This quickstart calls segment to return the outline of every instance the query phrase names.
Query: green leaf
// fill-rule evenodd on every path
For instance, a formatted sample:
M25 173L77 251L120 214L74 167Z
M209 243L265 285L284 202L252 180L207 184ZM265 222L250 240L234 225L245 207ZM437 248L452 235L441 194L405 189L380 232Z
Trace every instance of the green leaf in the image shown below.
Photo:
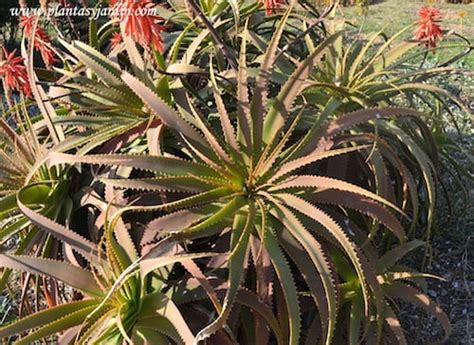
M332 337L328 332L330 328L335 321L335 316L337 309L337 289L331 268L329 265L328 257L323 248L315 239L307 238L317 246L310 246L310 251L316 251L316 256L318 260L315 264L309 254L299 243L290 231L284 230L283 227L277 232L280 243L296 265L303 276L317 306L320 317L321 329L321 339L327 339ZM307 233L301 233L298 237L306 237ZM328 302L329 297L334 300ZM326 289L330 291L326 295Z
M176 233L181 230L189 228L194 224L198 223L209 217L210 214L213 214L221 209L219 206L210 204L203 206L184 209L161 216L150 221L145 228L141 244L145 245L152 242L157 238L165 236L165 234Z
M392 213L381 205L372 200L360 196L355 194L332 189L332 190L318 192L312 195L312 199L318 203L326 203L339 206L343 206L349 208L354 209L364 214L367 214L383 224L395 234L401 243L406 240L406 235L403 227L400 223L397 218L394 217Z
M386 316L385 320L395 337L399 343L399 345L406 345L408 344L403 330L399 320L391 307L387 302L385 305L385 310Z
M436 199L436 194L434 178L433 176L436 176L436 171L431 160L428 156L407 133L393 124L384 121L381 125L399 138L399 139L408 149L415 158L421 169L420 169L424 180L427 193L428 212L427 223L426 242L430 242L435 211Z
M97 305L97 300L84 300L82 301L71 302L46 309L13 322L0 328L0 337L7 337L20 334L34 328L40 327L77 311Z
M81 163L85 164L108 165L115 165L124 166L154 172L165 174L170 174L180 176L188 176L190 177L194 175L207 177L222 178L215 170L203 164L199 164L191 161L186 161L181 159L157 156L124 154L125 155L111 154L102 154L86 155L82 156L51 152L49 155L49 161L50 165L69 164Z
M94 310L95 306L91 306L81 309L77 310L67 315L60 318L55 317L55 321L45 325L34 331L27 336L23 338L16 342L17 345L26 345L31 344L49 335L56 334L62 331L78 325L82 324L85 318Z
M262 139L262 131L264 118L264 114L267 102L267 93L268 85L273 65L274 65L279 42L286 26L289 17L295 4L295 1L290 1L289 5L279 22L265 53L263 62L260 66L259 72L256 78L254 93L251 101L250 108L251 115L253 126L253 137L255 140L254 150L260 150Z
M2 215L2 219L5 218L3 215L8 216L8 213L12 210L14 210L17 206L16 202L17 198L16 194L11 194L5 196L0 199L0 215Z
M237 72L237 116L238 120L237 135L239 139L243 137L244 141L243 146L247 149L247 153L251 153L253 139L252 135L252 131L255 131L251 116L248 87L246 53L246 37L245 32L242 35L242 39L239 60L239 68Z
M184 254L172 256L167 257L167 256L160 257L154 258L147 258L147 256L142 257L142 259L136 262L140 269L142 276L144 276L148 274L156 269L177 263L184 260L190 260L207 257L211 257L217 255L216 253L196 253L192 254Z
M369 147L366 145L360 145L362 146L351 147L338 149L334 149L320 152L315 152L294 160L288 162L282 165L277 167L275 172L268 182L274 182L283 177L291 172L301 168L312 163L325 159L348 153L354 152L360 150L366 149Z
M452 330L449 319L439 306L439 305L432 300L425 294L420 292L416 289L400 282L393 282L393 283L385 287L385 291L390 294L393 298L397 298L416 305L422 308L432 315L436 317L441 324L444 330L445 334L443 338L439 343L444 343L448 338Z
M292 177L290 177L286 180L276 185L273 189L273 191L295 188L303 188L310 190L317 191L317 189L335 189L356 194L372 199L392 208L402 214L404 214L404 212L396 206L390 202L374 193L353 184L341 180L323 176L303 175Z
M269 254L283 290L289 314L289 322L290 334L289 345L295 345L299 344L301 323L300 318L300 310L299 306L298 295L291 271L290 267L278 244L277 240L271 230L267 228L268 229L264 229L263 242L264 245Z
M81 268L67 263L49 259L37 258L33 257L4 254L0 254L0 266L31 273L43 275L54 278L79 290L93 296L103 296L103 293L100 287L97 283L92 273Z
M207 74L206 70L205 70L200 67L190 64L179 63L175 63L168 66L165 73L181 75L192 74L202 74L206 75Z
M235 197L228 202L219 210L207 218L197 224L192 226L188 228L183 229L177 232L177 238L185 238L191 235L199 235L199 232L223 221L228 217L232 216L247 203L246 199L242 197Z
M357 297L352 299L351 302L349 329L349 345L358 345L359 343L360 330L363 319L364 313L364 303L361 298L357 296Z
M60 240L69 244L77 251L86 258L93 260L97 258L97 248L95 244L80 235L40 214L27 207L23 202L23 191L29 189L25 188L18 193L18 206L22 213L34 224L40 227Z
M174 129L189 139L197 143L201 142L202 138L195 129L182 118L153 92L140 81L128 73L122 73L122 78L127 85L142 99L144 103L148 105L155 114L169 127Z
M275 199L270 199L277 204L277 210L273 212L274 216L282 223L285 228L301 245L305 250L311 259L312 263L317 269L324 288L325 298L327 302L328 320L328 327L324 343L328 345L331 343L335 327L337 308L337 303L335 285L329 262L322 249L320 244L291 212ZM300 269L305 270L304 266L301 266Z
M194 336L179 310L173 302L164 295L160 293L154 293L146 296L143 300L142 312L138 322L140 324L141 322L149 324L146 318L156 316L161 316L167 319L171 323L178 333L185 345L190 345L194 344ZM171 330L167 325L165 328Z
M412 240L412 241L399 245L384 254L378 261L376 266L377 272L382 273L389 269L394 265L402 258L410 252L421 246L422 246L426 243L419 240Z
M83 63L89 68L102 80L107 84L113 86L117 86L123 84L120 78L121 72L119 64L114 63L95 49L84 43L79 41L75 41L71 44L59 38L60 43L63 45Z
M331 143L327 142L340 133L355 126L366 123L370 120L385 119L391 119L405 116L420 117L424 114L411 109L390 107L384 108L376 108L362 109L351 112L339 117L332 121L324 125L316 122L310 130L305 135L298 145L298 147L293 154L291 158L292 159L303 156L324 148Z
M294 73L290 76L288 80L282 87L278 95L275 99L265 118L263 130L263 139L264 143L271 145L275 140L279 138L280 133L290 113L290 108L292 107L295 100L300 94L303 89L304 84L307 80L314 66L316 59L320 58L325 51L343 32L338 32L328 38L298 66Z
M160 329L159 326L154 328L152 327L134 327L131 339L132 344L137 345L146 345L150 344L163 345L170 345L168 340L163 334L156 332ZM182 344L182 343L177 341L177 344Z
M160 177L154 178L132 179L110 179L104 178L100 179L104 184L113 186L117 188L122 188L135 190L150 191L177 192L193 192L191 193L202 192L211 189L212 187L216 187L220 185L217 181L209 179L180 176L174 177Z
M374 293L375 301L378 312L382 314L383 298L381 289L375 274L365 260L361 251L349 238L343 230L331 217L321 210L305 200L291 194L284 194L280 196L282 202L295 209L306 216L319 223L330 232L339 243L345 252L349 257L358 275L364 299L364 308L366 315L369 315L369 304L371 297L369 289ZM280 205L279 208L284 214L287 219L279 219L283 222L292 216L290 212Z
M257 296L252 292L242 288L237 293L236 302L240 304L248 307L263 317L270 327L274 333L277 340L278 345L284 345L283 335L280 326L271 309L265 304L261 302Z
M218 330L223 327L230 313L243 277L244 260L248 249L248 240L251 231L254 225L255 217L255 207L253 203L250 203L247 215L236 214L234 218L234 222L232 227L232 231L230 247L231 251L228 260L229 271L228 278L228 288L225 296L222 310L217 319L200 331L196 337L196 343L207 338Z
M21 48L22 57L24 58L27 69L28 78L32 93L35 99L36 104L41 112L41 114L46 123L49 132L53 139L53 142L57 144L65 138L62 128L54 125L53 120L57 115L56 111L43 88L39 83L34 66L34 42L37 35L33 35L27 51L25 43L22 39ZM35 28L38 23L39 17L38 15L35 22Z

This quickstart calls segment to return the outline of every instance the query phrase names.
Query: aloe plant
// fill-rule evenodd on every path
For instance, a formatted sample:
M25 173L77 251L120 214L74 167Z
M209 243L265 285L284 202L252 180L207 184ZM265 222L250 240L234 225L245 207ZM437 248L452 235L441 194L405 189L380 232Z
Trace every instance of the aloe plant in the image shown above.
M0 119L0 135L2 139L2 144L0 150L0 169L2 176L0 184L0 219L2 226L0 233L0 245L15 249L16 254L21 255L36 252L38 256L49 257L56 257L58 253L58 248L55 244L56 239L44 233L30 222L28 218L22 212L19 206L20 203L27 205L39 213L60 222L69 222L73 209L73 202L68 193L70 185L68 171L61 166L47 167L43 162L48 152L48 148L51 144L48 138L42 138L34 128L25 107L20 104L10 111L10 116L6 119ZM0 279L0 289L3 290L8 282L11 273L11 269L3 270ZM22 285L23 292L30 287L30 277L27 276Z
M244 279L247 254L254 243L255 276L259 277L263 275L256 263L260 255L265 255L271 262L282 290L286 305L289 332L286 339L277 340L297 345L300 340L300 311L298 293L288 259L297 266L310 290L320 313L325 344L332 342L337 314L337 292L334 274L327 251L328 245L337 248L349 261L356 271L363 293L363 312L369 314L373 303L377 311L377 329L380 337L383 323L383 294L375 272L368 263L362 248L355 245L346 229L318 205L308 200L308 196L328 188L334 198L354 197L356 201L352 207L363 212L370 202L375 203L371 216L385 224L404 242L405 236L402 226L388 209L403 214L398 206L366 189L345 181L319 175L315 163L340 155L369 155L370 145L355 146L347 143L336 148L330 143L337 135L358 124L375 119L402 116L420 116L416 111L394 108L360 110L342 117L332 122L310 128L302 140L294 141L291 136L300 125L305 105L298 100L314 65L337 39L340 34L333 35L322 43L304 60L300 62L274 98L267 98L269 80L275 60L278 44L291 8L285 14L268 46L255 81L253 94L249 95L250 85L247 74L246 51L247 41L244 35L242 40L236 82L237 91L236 110L237 122L233 121L211 72L210 90L213 94L221 129L216 130L189 95L185 95L186 107L178 107L178 112L163 101L153 90L129 73L122 73L122 79L178 138L182 148L180 157L165 151L162 156L138 155L72 155L56 153L50 155L49 165L83 163L126 167L154 172L154 177L127 179L101 178L102 182L113 187L169 193L172 201L151 205L130 205L120 208L111 219L113 225L123 214L137 212L161 212L165 213L148 224L144 239L168 236L176 240L187 241L213 237L230 227L228 270L228 287L219 316L196 336L197 341L204 340L225 325Z
M50 74L33 69L32 48L22 45L34 96L43 118L24 114L16 129L1 121L3 161L0 166L2 194L0 214L7 223L2 229L2 240L22 238L14 253L1 252L2 284L7 283L11 270L25 271L28 277L43 276L82 292L71 297L60 293L48 308L0 328L0 337L13 337L22 344L54 336L67 343L265 343L292 344L381 342L388 337L401 344L406 343L391 300L403 297L435 314L449 335L449 323L440 308L404 281L417 282L428 276L394 264L398 259L421 242L406 240L419 236L420 187L426 190L428 229L434 220L437 153L423 113L395 105L394 88L409 89L411 74L385 82L403 65L397 60L416 45L410 42L389 50L391 39L372 55L373 40L342 49L345 32L328 33L323 22L331 7L313 19L300 14L301 8L317 14L310 4L291 2L286 9L267 17L255 1L187 3L172 2L170 8L159 8L160 14L170 26L167 49L162 53L137 45L129 36L112 52L106 43L111 33L125 28L90 20L89 44L60 38L63 67ZM49 301L48 283L35 283L36 290ZM18 172L9 170L7 155L14 154ZM47 94L36 77L46 75L50 83ZM57 250L42 253L37 249L53 247Z
M120 79L120 69L124 66L146 85L156 90L160 97L167 102L180 102L180 97L171 94L176 91L177 77L185 86L196 87L194 97L200 97L198 88L192 79L183 77L199 78L208 76L209 72L206 65L210 54L214 55L218 65L224 69L228 62L231 70L235 70L238 35L245 26L246 20L254 23L253 30L248 30L248 37L261 53L266 49L265 41L271 37L271 30L280 17L270 21L258 10L260 3L253 1L234 3L209 2L186 12L187 4L170 1L170 10L157 5L157 13L172 27L180 28L167 34L173 43L163 55L156 51L143 57L140 47L129 37L123 34L123 42L118 49L111 51L106 43L112 32L120 33L124 29L110 21L101 26L93 19L90 24L89 44L79 41L68 42L60 38L60 42L67 51L64 55L64 67L56 70L63 75L56 79L49 91L49 98L63 110L70 108L74 109L73 115L61 116L53 118L54 124L83 127L88 130L70 135L57 149L63 151L81 146L81 153L85 153L109 141L117 142L119 138L127 138L150 127L149 121L153 120L153 116L143 108L144 104ZM289 13L299 30L284 26L283 35L288 43L295 37L301 39L304 34L322 30L322 20L329 10L328 8L314 24L295 12ZM278 59L279 67L286 67L284 73L291 74L291 67ZM213 16L219 19L211 23L205 15ZM286 49L297 46L289 43ZM215 75L224 80L225 76ZM155 127L159 124L153 121Z
M397 306L392 303L398 299L416 305L436 317L441 324L445 333L441 342L446 342L451 332L449 319L436 302L431 299L426 293L426 278L443 279L436 276L416 271L398 263L407 254L425 244L417 239L394 247L378 259L375 248L370 248L371 258L371 262L377 262L375 269L385 300L384 312L387 328L391 330L385 334L399 344L409 344L407 340L400 321L395 312ZM358 283L356 272L350 267L344 258L335 258L337 269L343 280L340 285L342 300L341 305L350 305L347 309L350 314L350 320L347 324L349 344L356 344L364 321L362 317L363 295ZM411 286L416 283L416 287ZM372 332L367 334L376 334Z
M125 228L112 229L107 225L103 238L105 253L98 246L74 233L70 230L46 218L23 206L24 213L31 214L35 222L53 234L62 233L63 240L84 257L89 263L87 268L60 261L20 255L0 254L0 266L12 269L48 276L81 292L85 296L80 300L67 302L31 315L0 328L0 338L16 336L30 330L26 336L17 339L16 344L27 344L64 331L59 340L65 343L119 343L123 341L135 344L158 343L166 343L168 338L179 344L193 344L194 337L186 322L169 294L164 289L170 270L164 269L178 262L188 261L213 254L184 254L173 242L165 241L156 246L145 256L138 258L135 248Z
M369 34L367 37L354 37L350 44L344 44L342 36L337 42L325 61L321 62L318 69L311 78L313 86L307 89L305 95L309 103L321 108L323 117L367 107L401 106L420 107L420 103L427 106L427 110L421 119L412 119L399 126L380 123L370 132L375 132L395 150L401 155L405 155L404 151L410 151L407 159L415 162L407 168L412 172L417 169L423 178L423 192L426 196L425 202L414 201L412 212L413 224L417 223L418 215L423 212L428 212L426 228L424 239L429 243L435 219L437 167L447 155L439 156L434 137L433 132L445 132L447 124L442 123L443 116L439 116L439 110L449 115L449 127L460 129L452 116L452 108L455 107L462 112L469 113L466 105L448 91L429 82L439 75L462 74L463 70L450 65L470 52L472 48L466 43L453 45L465 48L464 52L435 67L425 67L424 60L420 63L416 60L424 54L425 58L432 50L420 48L420 42L400 39L413 26L407 26L392 36L387 38L382 31ZM416 181L409 176L412 187ZM425 123L431 124L431 131ZM324 121L320 118L316 121Z

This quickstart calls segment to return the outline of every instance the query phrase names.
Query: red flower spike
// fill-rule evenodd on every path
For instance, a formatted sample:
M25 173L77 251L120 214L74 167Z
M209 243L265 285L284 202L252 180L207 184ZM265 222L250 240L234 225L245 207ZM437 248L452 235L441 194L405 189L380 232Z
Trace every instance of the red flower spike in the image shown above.
M34 37L34 46L35 50L40 52L42 59L48 69L57 61L55 54L53 50L50 46L51 40L43 28L37 25L36 30ZM33 36L33 29L37 16L22 16L20 19L20 26L23 30L24 35L28 38Z
M111 47L112 50L116 48L116 47L122 43L123 39L122 35L120 33L116 32L115 31L112 35L112 38L110 39Z
M416 40L423 41L425 42L427 47L435 48L437 40L442 36L442 29L439 24L442 19L442 15L440 9L432 7L422 7L418 14L420 18L417 22L418 25L414 35Z
M265 12L267 16L269 16L273 14L275 9L279 8L283 3L284 5L284 0L259 0L259 2L263 3L265 8Z
M164 43L161 37L160 33L166 29L166 26L157 23L163 19L154 13L154 9L157 5L151 0L123 0L115 3L116 16L120 22L124 23L124 35L131 37L139 44L145 48L151 47L163 54L164 48Z
M23 94L28 97L32 97L32 94L29 82L28 76L25 65L23 63L23 58L19 56L15 56L16 50L10 53L4 48L5 60L0 62L0 77L4 78L7 88L11 90L15 90Z

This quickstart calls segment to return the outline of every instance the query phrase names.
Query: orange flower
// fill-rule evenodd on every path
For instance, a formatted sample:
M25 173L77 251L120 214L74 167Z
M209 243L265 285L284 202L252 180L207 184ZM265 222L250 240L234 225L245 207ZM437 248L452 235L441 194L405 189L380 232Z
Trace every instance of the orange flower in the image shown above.
M275 9L279 8L284 2L284 0L259 0L259 2L263 3L265 8L266 15L268 16L273 14Z
M434 48L436 47L436 41L441 37L442 33L442 29L439 24L442 19L442 15L440 9L431 7L422 7L418 14L420 18L418 21L418 26L415 32L415 40L426 41L426 46Z
M42 59L48 69L57 61L55 54L53 50L50 46L51 40L43 28L37 25L34 37L34 46L35 50L40 52ZM28 38L33 36L33 29L37 16L22 16L20 19L20 26L23 30L24 35Z
M11 90L15 90L23 94L28 97L32 96L31 90L28 77L25 66L23 63L23 58L19 56L15 56L16 50L10 53L4 48L5 60L0 62L0 77L4 78L5 82L7 88Z
M112 35L112 38L110 40L111 45L111 49L115 49L121 42L122 44L123 39L122 35L120 33L116 32L115 31Z
M167 27L157 23L163 19L154 13L155 5L152 0L122 0L117 2L113 1L112 3L115 3L116 17L125 25L124 34L131 37L139 44L145 48L151 47L162 53L164 50L164 43L160 35L161 31L165 30Z

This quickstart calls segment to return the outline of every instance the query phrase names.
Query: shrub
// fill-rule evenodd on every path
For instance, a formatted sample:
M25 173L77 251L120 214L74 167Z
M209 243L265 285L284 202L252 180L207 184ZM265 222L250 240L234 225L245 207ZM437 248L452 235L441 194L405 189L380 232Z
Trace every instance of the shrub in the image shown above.
M430 276L397 264L401 258L424 243L416 238L430 239L436 196L437 151L424 114L408 107L418 91L458 102L443 90L426 84L433 73L448 71L444 67L406 73L400 60L408 51L425 46L416 41L393 45L398 34L379 47L373 46L378 33L366 41L355 39L347 47L342 44L349 38L344 31L327 29L325 19L332 7L318 14L307 4L262 3L170 3L170 8L156 7L167 27L148 18L124 17L118 26L91 20L88 43L60 38L57 50L62 66L53 72L33 68L34 38L21 48L34 101L21 96L19 103L7 92L11 106L0 123L2 135L0 216L5 223L0 235L3 244L9 244L13 252L1 252L2 288L9 283L11 269L26 272L22 290L36 289L37 300L45 299L50 307L1 327L0 337L13 337L22 344L53 335L68 343L118 342L139 343L276 343L280 344L377 342L389 338L400 344L408 343L395 312L395 298L414 303L436 316L448 337L450 328L446 314L421 290ZM118 5L150 6L149 1L127 2ZM81 293L60 292L63 285ZM41 282L30 278L37 275L49 277ZM307 9L310 16L300 16L300 9Z

